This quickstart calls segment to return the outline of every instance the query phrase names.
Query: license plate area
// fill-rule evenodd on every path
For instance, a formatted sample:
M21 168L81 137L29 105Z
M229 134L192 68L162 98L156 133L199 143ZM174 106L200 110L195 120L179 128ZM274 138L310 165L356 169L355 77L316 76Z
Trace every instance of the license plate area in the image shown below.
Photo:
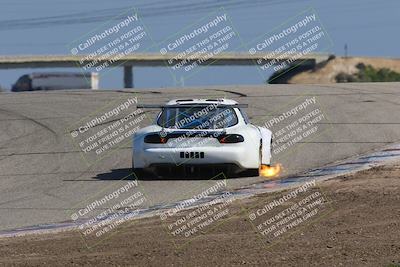
M205 158L205 153L203 152L198 152L190 151L192 152L185 151L187 152L182 151L184 152L180 152L180 158L192 159L199 158Z

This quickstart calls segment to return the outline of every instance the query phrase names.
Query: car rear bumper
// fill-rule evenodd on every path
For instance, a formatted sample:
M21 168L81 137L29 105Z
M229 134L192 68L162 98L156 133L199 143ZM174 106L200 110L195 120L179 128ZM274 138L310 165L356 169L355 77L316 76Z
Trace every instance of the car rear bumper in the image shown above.
M160 176L183 176L192 175L196 176L198 175L202 177L208 177L212 179L223 179L228 177L239 173L244 170L235 164L223 163L225 164L213 164L201 165L185 164L187 163L179 165L171 164L151 164L148 170L155 173Z
M134 155L134 162L142 163L136 165L142 165L134 167L147 168L157 165L169 165L177 167L181 165L194 165L227 164L232 164L241 169L245 169L258 168L259 164L259 160L250 154L246 146L236 145L227 145L223 147L203 147L179 148L146 148Z

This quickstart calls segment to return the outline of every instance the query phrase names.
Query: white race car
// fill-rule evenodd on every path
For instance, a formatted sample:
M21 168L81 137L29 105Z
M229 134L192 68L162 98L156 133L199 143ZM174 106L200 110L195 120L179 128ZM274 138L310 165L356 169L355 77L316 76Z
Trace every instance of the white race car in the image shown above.
M258 175L258 171L261 165L271 165L271 131L263 127L252 125L242 108L248 105L240 104L233 100L223 99L177 99L170 101L163 105L138 105L138 108L162 108L154 124L143 128L136 132L133 138L133 155L132 162L134 173L141 173L149 171L161 176L165 174L183 170L184 174L197 172L202 169L222 170L228 175L233 175L245 171L249 171Z

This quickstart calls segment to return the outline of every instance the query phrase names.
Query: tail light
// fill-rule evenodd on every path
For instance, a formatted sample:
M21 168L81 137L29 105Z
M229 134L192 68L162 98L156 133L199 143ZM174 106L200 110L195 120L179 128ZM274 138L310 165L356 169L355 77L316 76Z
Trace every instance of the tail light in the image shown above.
M145 143L158 144L162 144L167 143L168 139L165 137L163 137L158 134L150 134L145 136L144 141Z
M230 143L237 143L244 142L244 139L242 135L234 134L230 134L226 135L222 135L218 136L218 138L219 142L223 144Z

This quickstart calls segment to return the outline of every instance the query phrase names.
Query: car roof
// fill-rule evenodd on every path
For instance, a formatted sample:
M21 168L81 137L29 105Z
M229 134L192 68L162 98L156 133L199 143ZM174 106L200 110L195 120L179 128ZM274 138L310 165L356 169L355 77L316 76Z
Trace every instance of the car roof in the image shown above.
M185 99L174 99L167 102L166 105L178 105L183 104L181 105L194 104L219 104L232 105L239 104L235 101L230 99L219 98L209 99L192 99L189 98Z

